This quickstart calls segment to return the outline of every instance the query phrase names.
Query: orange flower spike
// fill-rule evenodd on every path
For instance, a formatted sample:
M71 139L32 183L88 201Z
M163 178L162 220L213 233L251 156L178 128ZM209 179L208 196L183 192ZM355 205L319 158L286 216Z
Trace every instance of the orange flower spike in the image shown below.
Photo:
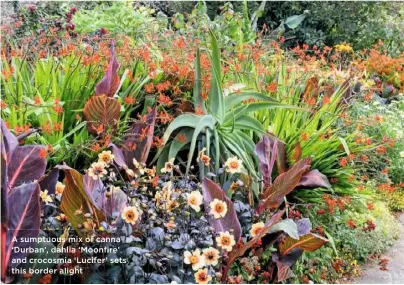
M131 105L135 104L136 100L133 95L129 95L131 96L125 96L124 99L124 103L127 105Z
M343 167L346 167L348 163L348 159L345 157L341 158L339 160L339 165Z
M41 158L46 158L48 156L48 152L47 149L43 148L40 149L40 154L39 154Z

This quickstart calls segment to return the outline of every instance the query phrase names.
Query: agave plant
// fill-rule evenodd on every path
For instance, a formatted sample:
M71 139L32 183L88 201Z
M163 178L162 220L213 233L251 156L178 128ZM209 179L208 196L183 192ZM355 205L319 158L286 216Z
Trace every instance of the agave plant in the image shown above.
M248 114L261 109L286 108L292 108L260 93L254 92L234 93L224 97L221 83L222 79L219 47L215 37L211 31L211 62L212 68L211 87L207 104L201 97L201 68L199 54L197 49L195 68L195 82L193 96L194 107L198 114L184 114L177 117L168 127L163 136L165 146L160 149L157 154L158 160L157 166L159 171L166 161L177 158L178 151L189 147L188 159L186 165L186 175L189 171L197 147L199 151L206 147L206 154L212 158L214 170L218 171L221 164L229 157L234 155L240 158L249 173L257 179L256 161L253 155L254 147L253 135L261 137L265 130L261 123ZM200 165L200 176L204 178L205 167ZM171 135L175 132L175 137L171 140ZM245 100L249 103L242 104Z
M23 250L16 252L12 249L16 247L23 248L30 248L35 243L21 242L21 238L26 237L37 237L39 232L40 224L40 187L38 181L44 174L46 167L46 160L44 154L46 150L45 146L35 145L20 146L18 140L7 128L3 120L1 120L1 131L2 135L1 142L1 251L2 271L1 273L3 281L8 267L15 267L20 264L9 262L13 259L18 259L26 256Z

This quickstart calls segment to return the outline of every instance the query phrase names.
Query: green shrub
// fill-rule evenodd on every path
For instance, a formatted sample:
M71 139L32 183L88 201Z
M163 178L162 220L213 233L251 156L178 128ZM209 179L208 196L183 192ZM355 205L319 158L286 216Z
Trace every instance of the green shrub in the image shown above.
M327 283L345 276L354 276L359 273L358 262L365 262L370 255L383 253L392 245L398 237L400 232L398 223L390 212L386 203L382 201L380 196L374 196L375 201L372 203L370 198L366 203L363 199L357 200L352 200L351 204L345 206L343 212L336 208L334 214L326 213L320 216L318 213L319 208L315 207L308 209L302 209L302 214L312 218L313 228L317 230L321 228L329 239L329 243L319 250L314 253L305 253L301 261L296 264L293 272L297 275L293 281L297 283L310 280L316 283ZM368 225L368 221L375 224L375 229L370 231L364 230ZM352 223L352 228L348 223Z

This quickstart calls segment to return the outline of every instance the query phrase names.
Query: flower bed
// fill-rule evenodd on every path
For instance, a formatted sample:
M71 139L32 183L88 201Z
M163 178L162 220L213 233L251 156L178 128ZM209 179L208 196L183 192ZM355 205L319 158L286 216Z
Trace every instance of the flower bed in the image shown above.
M402 209L402 122L395 119L403 113L403 58L384 55L380 43L369 52L357 52L347 43L325 48L304 45L289 49L282 49L283 37L276 41L265 35L251 31L234 46L225 44L235 39L222 36L214 30L204 30L195 19L200 11L182 23L178 14L174 19L178 30L159 30L160 21L147 11L136 10L148 23L141 37L132 31L121 35L122 26L110 33L105 29L77 34L72 19L77 10L68 11L65 24L45 29L34 35L19 39L8 27L3 27L1 124L2 136L2 280L9 282L57 283L67 279L72 283L218 283L333 282L338 278L358 275L358 263L387 249L398 235L389 209ZM305 14L286 19L286 25L293 26L304 20ZM229 11L225 10L218 21L226 21Z

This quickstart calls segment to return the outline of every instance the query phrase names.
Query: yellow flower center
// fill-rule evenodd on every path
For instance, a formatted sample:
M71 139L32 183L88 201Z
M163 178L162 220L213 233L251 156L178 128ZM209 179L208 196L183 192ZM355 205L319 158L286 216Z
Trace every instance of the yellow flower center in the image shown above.
M216 212L220 213L224 211L224 208L222 204L218 203L219 204L216 204L215 208Z
M230 164L230 168L238 168L238 162L234 161L233 160Z
M191 256L190 259L191 264L194 264L198 262L198 258L195 256Z
M205 272L200 272L198 276L199 280L202 281L206 281L207 279L207 274L206 276Z
M222 237L222 241L221 239L222 244L226 246L229 245L230 245L230 238L228 237Z

